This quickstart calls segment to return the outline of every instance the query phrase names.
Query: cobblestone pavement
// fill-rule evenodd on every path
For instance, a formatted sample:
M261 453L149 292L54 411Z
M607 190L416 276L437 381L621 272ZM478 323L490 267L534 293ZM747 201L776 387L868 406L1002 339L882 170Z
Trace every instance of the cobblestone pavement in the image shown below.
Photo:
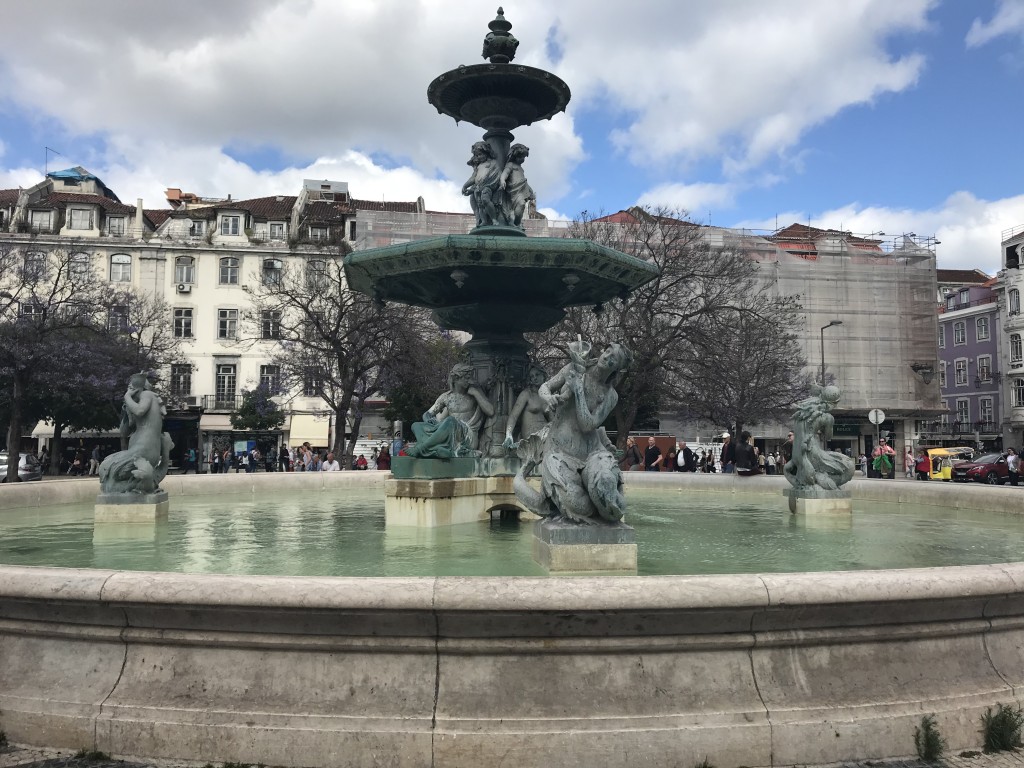
M131 758L116 760L101 754L80 756L73 753L54 750L7 745L0 748L0 768L203 768L208 765L214 768L243 768L244 764L230 763L209 763ZM822 768L1024 768L1024 751L1003 752L988 754L979 751L969 750L953 753L934 763L929 763L916 759L903 759L868 761L836 764ZM733 766L718 766L715 768L736 768ZM815 768L809 765L798 768Z

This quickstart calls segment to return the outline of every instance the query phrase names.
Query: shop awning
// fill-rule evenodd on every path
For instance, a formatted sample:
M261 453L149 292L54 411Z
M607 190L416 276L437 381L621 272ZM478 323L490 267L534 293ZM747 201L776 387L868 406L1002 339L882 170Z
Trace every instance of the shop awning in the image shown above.
M331 417L324 415L298 413L291 416L287 440L290 446L300 445L304 442L308 442L314 446L325 446L329 445L328 429L332 421Z

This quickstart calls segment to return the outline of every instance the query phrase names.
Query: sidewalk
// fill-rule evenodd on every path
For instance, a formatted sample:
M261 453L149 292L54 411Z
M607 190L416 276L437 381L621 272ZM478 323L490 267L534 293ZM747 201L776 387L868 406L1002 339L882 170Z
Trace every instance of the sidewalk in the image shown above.
M46 749L26 748L8 745L0 748L0 768L199 768L212 765L220 767L221 763L134 759L122 761L93 756L77 757L73 753ZM1020 751L986 754L979 751L970 750L952 754L934 763L927 763L918 759L873 760L856 763L845 763L828 766L803 766L799 768L1024 768L1024 752ZM712 755L707 761L716 768L736 768L735 766L717 765ZM246 764L231 763L232 768L241 768ZM679 768L694 768L681 764Z

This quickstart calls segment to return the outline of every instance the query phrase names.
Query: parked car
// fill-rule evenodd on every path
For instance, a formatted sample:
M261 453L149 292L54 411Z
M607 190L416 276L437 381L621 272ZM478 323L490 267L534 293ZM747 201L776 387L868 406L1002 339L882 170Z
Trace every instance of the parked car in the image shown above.
M18 472L19 481L42 480L42 468L34 455L30 453L20 453ZM7 475L9 464L9 456L7 452L0 452L0 483L7 481Z
M1005 453L990 453L978 457L971 461L958 463L952 468L952 479L956 482L983 482L991 484L1002 484L1008 480L1008 472Z

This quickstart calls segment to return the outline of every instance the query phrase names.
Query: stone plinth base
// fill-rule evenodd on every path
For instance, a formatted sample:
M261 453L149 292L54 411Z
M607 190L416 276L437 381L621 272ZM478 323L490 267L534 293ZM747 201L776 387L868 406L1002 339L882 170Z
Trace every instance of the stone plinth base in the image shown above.
M418 458L401 456L393 458L391 468L392 475L397 479L426 479L471 478L505 476L514 476L518 470L521 462L517 457L497 458L484 457L474 458L467 457L448 459Z
M489 520L492 510L515 509L526 512L513 491L511 475L494 477L468 477L430 480L424 479L389 479L385 484L385 526L435 527Z
M852 513L852 501L850 492L842 489L834 491L822 489L800 489L790 488L782 491L787 498L790 512L796 514L838 514L847 515Z
M533 553L535 561L550 572L615 572L620 574L637 573L637 547L635 541L635 529L623 523L612 525L604 524L580 525L562 520L543 519L534 523Z
M161 517L166 515L169 509L169 497L165 490L150 494L119 493L115 494L98 494L93 517L96 522L115 522L119 523L138 522L152 522Z

